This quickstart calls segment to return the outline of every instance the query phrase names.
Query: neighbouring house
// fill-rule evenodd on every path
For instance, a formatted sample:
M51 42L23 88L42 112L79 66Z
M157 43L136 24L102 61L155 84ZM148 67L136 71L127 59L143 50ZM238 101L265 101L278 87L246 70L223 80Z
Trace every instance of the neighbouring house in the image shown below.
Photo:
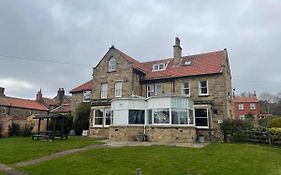
M64 104L70 104L71 102L71 96L65 95L65 91L64 88L59 88L57 92L57 95L53 98L51 98L43 97L42 91L41 89L37 92L36 97L36 101L48 108L51 111L58 107L59 107Z
M238 96L233 98L233 115L235 119L239 119L243 120L247 118L247 116L251 117L251 116L255 119L259 118L260 112L260 106L258 98L256 96L240 97Z
M175 45L173 46L174 54L173 58L163 59L146 62L140 62L124 53L112 46L93 70L93 81L94 86L92 90L90 125L90 135L105 137L118 141L131 141L135 139L138 134L145 134L148 141L163 142L193 142L199 134L208 137L219 137L219 125L223 119L232 118L232 113L231 102L232 98L231 75L227 51L226 49L217 51L193 55L183 56L179 38L176 38Z
M11 122L15 122L22 126L28 123L27 119L30 115L35 114L47 114L49 111L49 109L40 103L35 100L33 100L18 98L7 96L5 94L5 88L1 87L0 88L0 119L4 124L5 127L4 130L6 136L8 127L11 123Z
M75 112L77 107L82 103L90 103L91 99L91 95L93 87L93 81L91 80L89 81L88 81L71 90L70 93L72 94L71 101L71 107L72 115L75 116Z
M64 115L71 115L71 111L72 113L71 108L71 104L63 104L54 109L49 112L52 113L58 113Z

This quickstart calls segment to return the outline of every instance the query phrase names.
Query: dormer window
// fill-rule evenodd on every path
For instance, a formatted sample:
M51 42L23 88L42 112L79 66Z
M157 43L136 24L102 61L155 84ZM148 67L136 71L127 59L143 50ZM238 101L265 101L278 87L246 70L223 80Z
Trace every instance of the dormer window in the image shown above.
M168 64L168 62L166 63L153 64L153 68L152 66L153 69L151 70L156 71L165 70Z
M116 71L116 59L113 57L112 56L108 63L108 70L109 72Z

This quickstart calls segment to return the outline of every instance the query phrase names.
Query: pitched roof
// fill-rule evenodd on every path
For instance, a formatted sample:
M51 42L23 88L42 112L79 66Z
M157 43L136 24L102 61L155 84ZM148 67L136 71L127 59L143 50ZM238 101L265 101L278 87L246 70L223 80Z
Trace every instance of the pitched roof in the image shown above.
M172 58L158 60L146 62L140 62L124 53L118 49L114 48L119 52L122 57L133 64L133 68L138 70L144 73L143 80L154 80L168 78L184 77L187 76L202 75L220 73L222 72L222 62L224 55L224 50L217 51L199 54L186 56L182 56L181 62L179 66L174 66L174 59ZM153 71L152 69L154 64L165 63L163 62L167 62L168 64L165 70ZM191 61L191 65L183 65L187 61Z
M45 111L48 111L48 109L43 105L39 103L34 100L22 99L13 97L3 96L5 97L0 97L0 105L6 106L10 106L15 107L29 109Z
M174 62L173 58L154 61L146 62L142 63L142 69L144 69L146 74L144 77L144 80L151 80L167 78L172 78L189 76L200 75L212 74L217 73L221 73L222 71L221 64L222 66L222 60L224 55L224 51L222 51L224 50L218 51L200 54L195 55L185 56L182 58L181 63L179 66L174 66ZM165 70L153 71L152 68L154 64L165 63L163 62L167 62L168 64ZM191 65L184 65L184 62L188 62L186 61L191 61Z
M256 96L252 96L248 97L234 97L233 102L236 103L254 103L259 102L259 101Z
M66 113L71 112L71 105L69 104L62 104L62 105L52 110L51 109L51 113Z
M113 49L115 49L119 52L121 56L127 60L129 62L133 64L133 68L138 70L144 73L146 72L143 70L143 66L142 63L141 63L135 59L131 57L123 52L115 48Z
M90 81L86 81L88 82L82 84L75 88L70 91L70 93L73 93L82 92L86 90L92 90L93 88L93 82L91 79Z
M53 99L45 97L42 97L42 100L44 104L48 106L52 105L53 106L57 105L57 104Z

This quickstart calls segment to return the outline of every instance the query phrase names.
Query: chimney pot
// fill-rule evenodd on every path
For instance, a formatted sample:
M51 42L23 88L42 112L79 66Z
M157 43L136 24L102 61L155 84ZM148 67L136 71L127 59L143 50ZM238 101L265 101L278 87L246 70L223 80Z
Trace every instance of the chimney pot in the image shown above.
M4 91L5 93L5 88L4 87L0 87L0 97L5 96Z

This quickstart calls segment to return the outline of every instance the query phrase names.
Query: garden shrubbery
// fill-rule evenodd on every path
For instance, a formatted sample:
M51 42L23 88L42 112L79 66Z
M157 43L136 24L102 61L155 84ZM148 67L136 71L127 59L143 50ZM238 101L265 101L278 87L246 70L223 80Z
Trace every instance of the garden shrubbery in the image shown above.
M34 126L31 124L25 124L24 127L19 127L21 126L17 123L15 122L11 122L13 123L9 126L8 134L9 132L9 136L30 136L32 134L32 130Z
M76 118L74 120L74 126L75 132L77 135L81 135L83 130L88 130L89 128L89 124L90 108L90 103L81 103L83 104L79 105L75 112L76 116Z
M270 121L268 127L271 128L281 128L281 117L277 117L279 118L275 118Z

